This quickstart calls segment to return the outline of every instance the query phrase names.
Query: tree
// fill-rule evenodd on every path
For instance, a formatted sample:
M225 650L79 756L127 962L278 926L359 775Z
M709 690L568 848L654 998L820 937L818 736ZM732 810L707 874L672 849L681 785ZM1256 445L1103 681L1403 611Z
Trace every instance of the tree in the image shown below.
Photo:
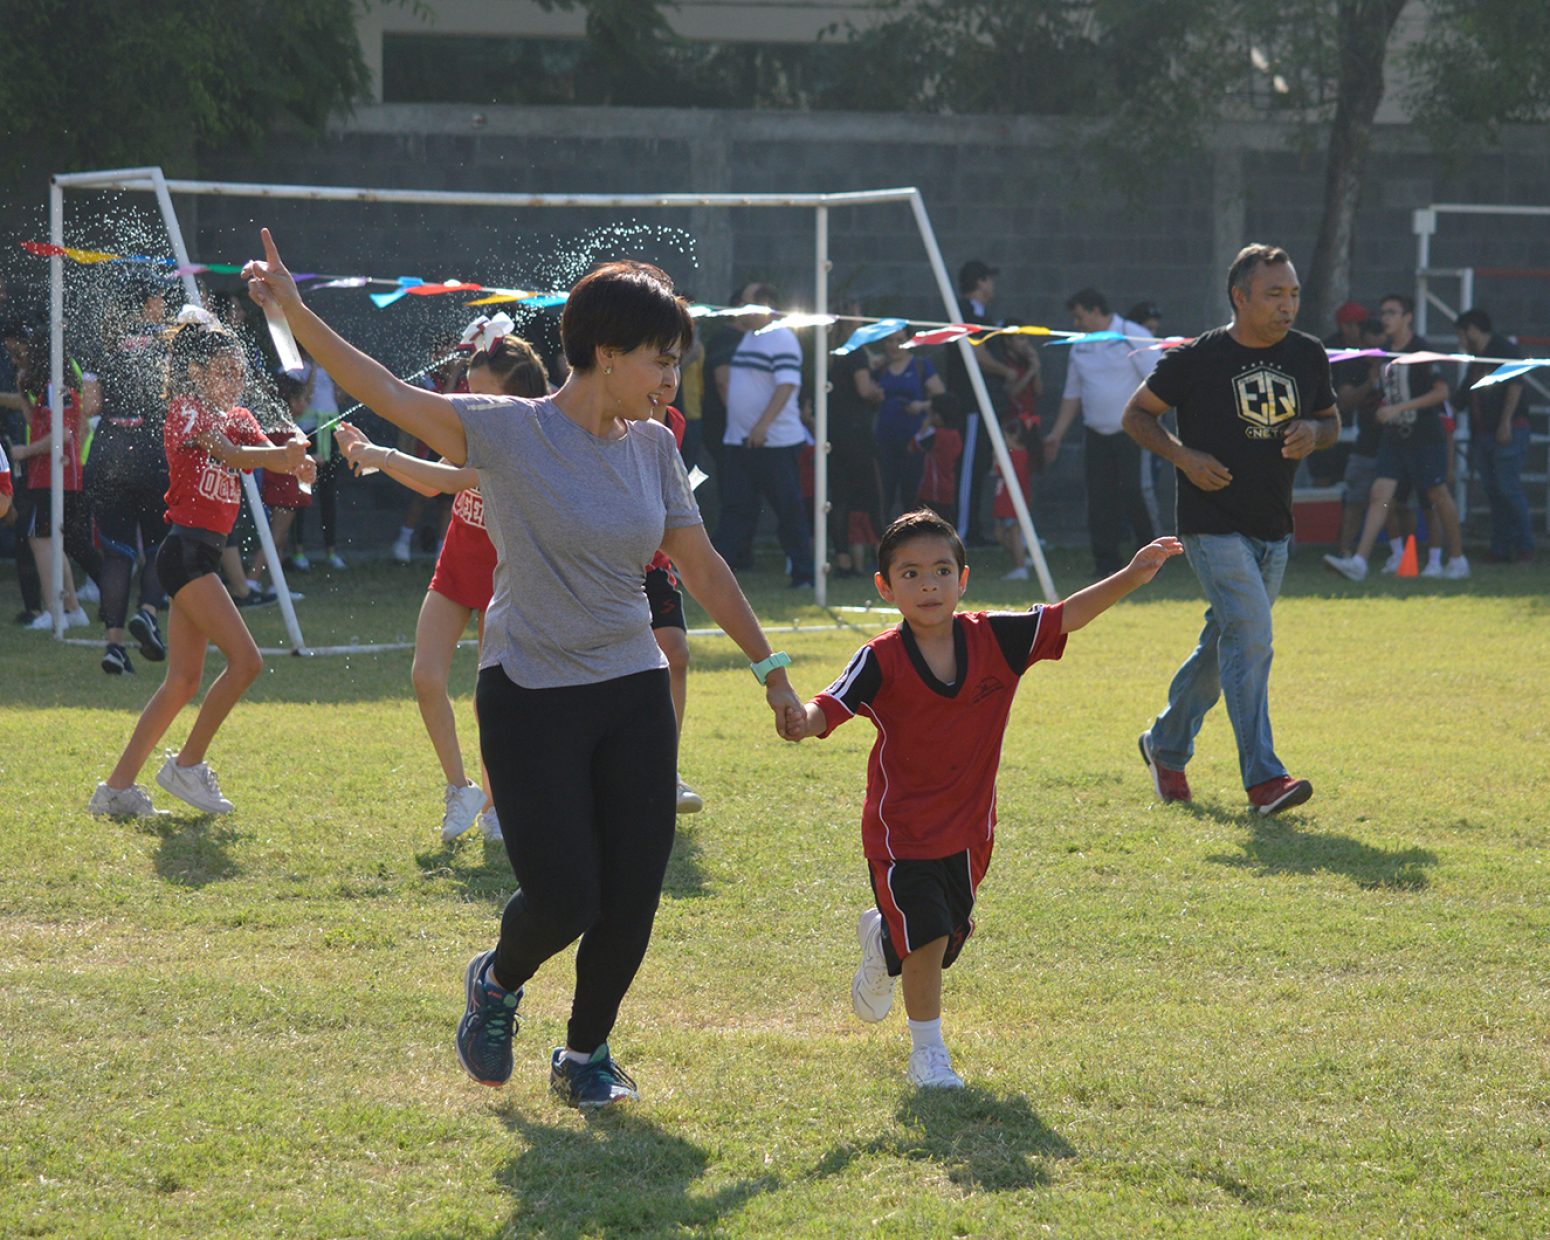
M1271 116L1299 122L1304 144L1324 143L1326 176L1320 231L1306 276L1305 322L1324 322L1348 293L1354 222L1376 112L1384 97L1398 19L1405 10L1424 11L1424 37L1400 56L1398 66L1412 114L1440 152L1453 155L1504 122L1541 120L1550 114L1550 4L1507 0L1084 0L872 0L881 21L847 31L872 68L857 77L857 89L893 107L928 111L1037 113L1085 120L1082 143L1120 187L1139 197L1160 149L1182 155L1198 147L1218 120Z
M278 117L290 116L314 128L364 95L370 82L356 33L354 0L168 0L164 3L128 3L123 0L0 0L0 128L0 166L13 173L28 153L47 152L52 171L159 163L175 168L191 167L199 144L253 143L267 132Z

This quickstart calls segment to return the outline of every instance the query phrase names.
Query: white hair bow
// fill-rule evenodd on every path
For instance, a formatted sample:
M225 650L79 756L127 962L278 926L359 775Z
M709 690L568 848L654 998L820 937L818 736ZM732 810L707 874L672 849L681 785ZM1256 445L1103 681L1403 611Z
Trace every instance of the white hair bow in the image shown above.
M498 340L515 333L515 325L510 316L504 313L500 313L493 316L479 316L468 325L461 338L459 344L473 352L487 351L493 348Z
M186 303L181 308L175 318L175 323L180 326L191 324L197 324L206 328L217 329L221 326L218 319L210 312L202 307Z

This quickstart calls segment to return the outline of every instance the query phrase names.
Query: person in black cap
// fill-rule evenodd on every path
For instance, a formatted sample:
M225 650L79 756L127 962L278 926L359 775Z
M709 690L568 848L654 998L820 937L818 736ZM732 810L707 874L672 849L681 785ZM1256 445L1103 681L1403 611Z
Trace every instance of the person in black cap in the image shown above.
M961 349L955 344L948 347L945 368L947 390L959 398L966 413L963 429L966 450L960 464L958 530L968 545L989 545L992 540L983 537L977 522L985 465L992 453L980 429L981 419L995 416L996 409L980 410L980 403L971 384ZM998 269L977 258L966 261L959 270L958 284L960 310L966 322L990 325L989 304L995 298ZM993 403L1016 378L1016 372L1004 362L992 343L974 351Z

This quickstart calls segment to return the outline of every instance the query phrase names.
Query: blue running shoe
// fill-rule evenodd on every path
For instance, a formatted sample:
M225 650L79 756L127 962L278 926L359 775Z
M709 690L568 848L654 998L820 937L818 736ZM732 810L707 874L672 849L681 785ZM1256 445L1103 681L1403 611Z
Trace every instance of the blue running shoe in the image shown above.
M566 1057L564 1047L554 1049L551 1065L551 1091L568 1105L583 1110L597 1110L620 1102L640 1099L635 1081L617 1065L610 1055L608 1046L605 1042L596 1049L588 1062L580 1063Z
M486 977L494 952L488 951L475 956L469 964L466 975L467 1009L458 1026L456 1037L457 1052L463 1067L474 1081L492 1087L504 1085L509 1079L513 1068L512 1039L518 1027L518 1008L523 992L505 990Z

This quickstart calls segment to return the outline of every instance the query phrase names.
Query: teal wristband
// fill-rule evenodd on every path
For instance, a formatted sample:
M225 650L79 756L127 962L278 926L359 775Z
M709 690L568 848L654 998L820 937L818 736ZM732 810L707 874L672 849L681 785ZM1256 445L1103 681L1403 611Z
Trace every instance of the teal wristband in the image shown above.
M786 652L775 652L766 658L757 662L750 663L750 670L761 685L765 684L769 674L778 668L787 667L793 662Z

